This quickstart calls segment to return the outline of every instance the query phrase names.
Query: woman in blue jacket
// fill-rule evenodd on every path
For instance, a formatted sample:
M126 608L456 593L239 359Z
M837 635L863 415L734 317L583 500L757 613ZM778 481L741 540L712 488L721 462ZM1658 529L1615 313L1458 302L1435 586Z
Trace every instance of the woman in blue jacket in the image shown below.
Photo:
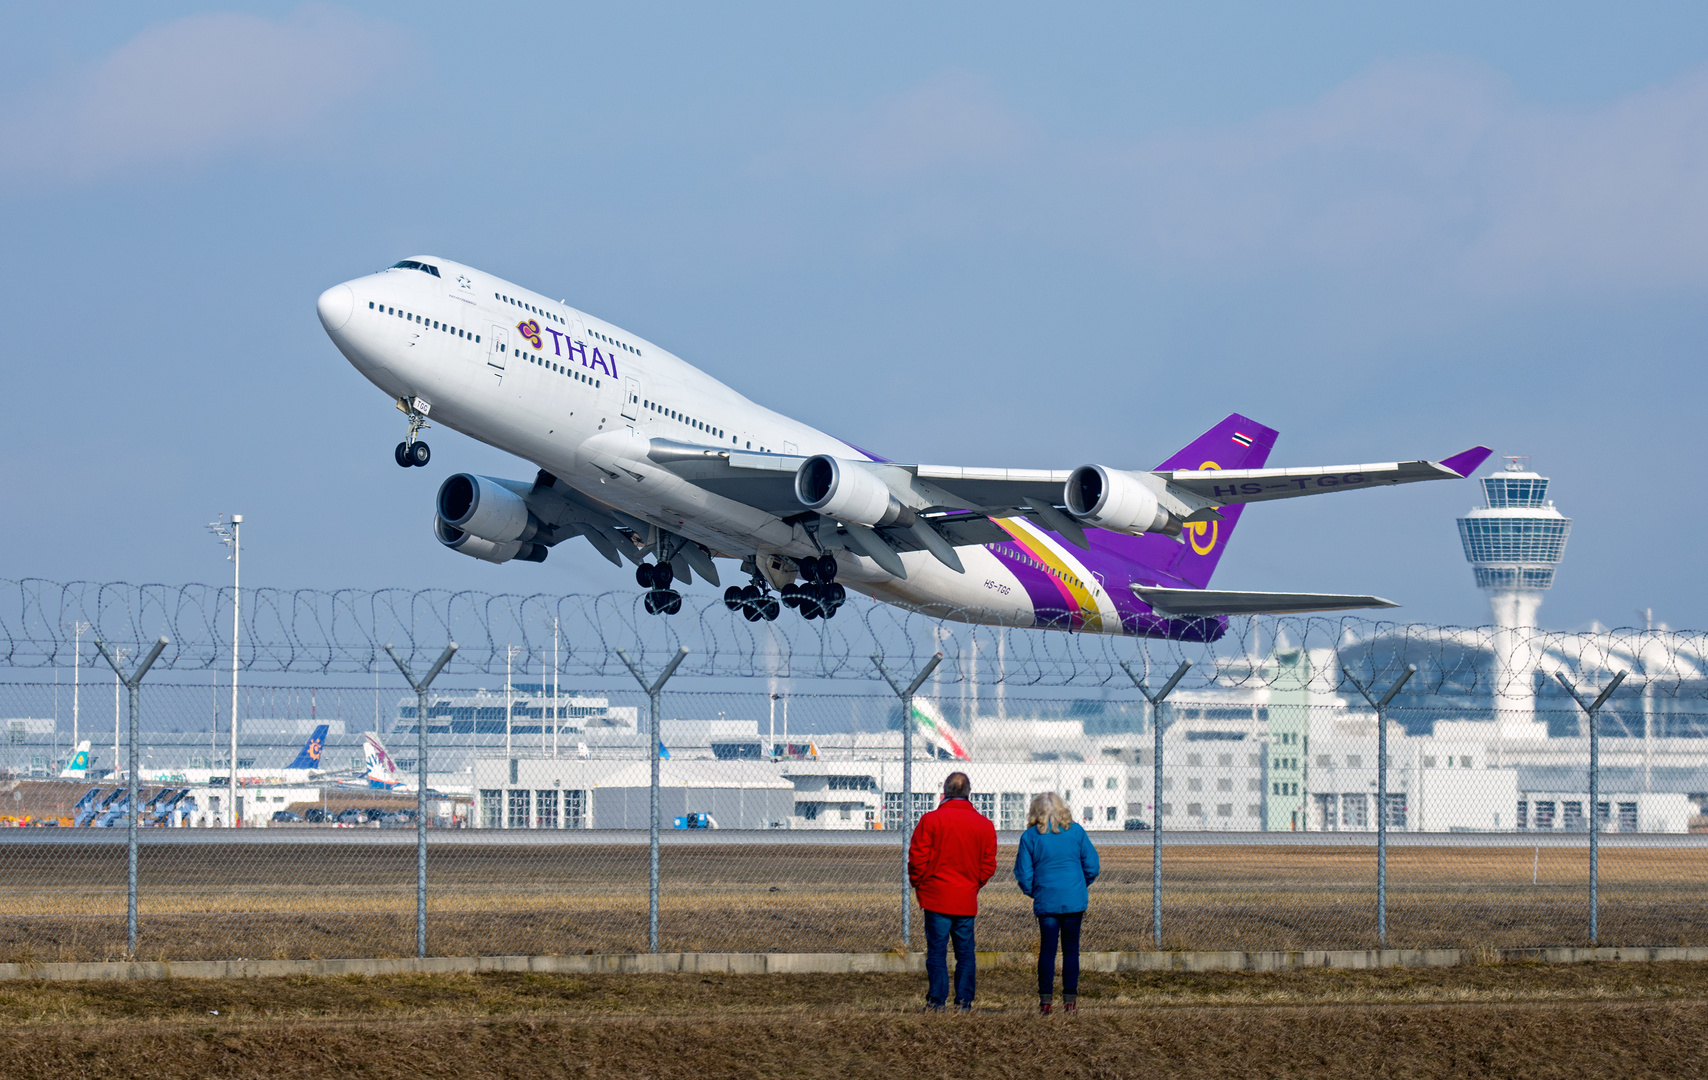
M1057 943L1061 944L1064 1012L1076 1013L1080 934L1083 917L1088 905L1088 887L1100 873L1099 858L1085 830L1073 820L1071 810L1054 791L1033 798L1013 870L1021 892L1032 898L1040 929L1038 972L1040 1014L1051 1014Z

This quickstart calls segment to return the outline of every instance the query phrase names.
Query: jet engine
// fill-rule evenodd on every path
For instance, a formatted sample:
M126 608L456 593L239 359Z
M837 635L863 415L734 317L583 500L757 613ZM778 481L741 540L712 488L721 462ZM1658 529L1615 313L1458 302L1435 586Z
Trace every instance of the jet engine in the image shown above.
M499 564L515 559L534 562L543 562L549 550L546 546L529 542L513 541L499 543L481 538L449 524L442 518L435 517L434 533L439 542L450 549L481 560Z
M457 474L445 479L436 496L436 507L439 519L454 530L497 544L531 541L540 530L540 523L530 512L524 499L502 481L493 478L466 474Z
M807 459L796 472L795 489L798 500L808 508L841 521L873 526L910 523L914 515L909 508L902 506L882 479L858 464L826 455L817 455Z
M1168 512L1161 507L1156 493L1133 474L1096 465L1086 465L1074 470L1065 484L1064 501L1070 513L1090 525L1115 532L1132 535L1166 530L1170 520Z

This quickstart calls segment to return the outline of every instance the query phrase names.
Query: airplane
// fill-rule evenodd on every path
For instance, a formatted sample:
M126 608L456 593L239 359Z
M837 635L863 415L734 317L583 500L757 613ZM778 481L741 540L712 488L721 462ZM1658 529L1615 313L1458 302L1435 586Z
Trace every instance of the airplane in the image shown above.
M293 760L281 769L238 775L239 783L305 783L321 777L320 759L329 729L329 724L319 724L313 730ZM224 768L192 768L179 769L144 770L139 773L140 780L155 782L203 784L209 783L214 777L226 777L229 771Z
M775 620L786 605L808 620L833 618L851 590L903 608L962 622L1194 641L1216 640L1234 615L1285 614L1398 606L1377 596L1211 590L1207 586L1247 503L1469 476L1491 453L1481 445L1444 459L1308 468L1265 468L1278 431L1233 413L1150 472L1089 463L1067 471L897 463L764 407L649 340L581 310L472 267L434 256L417 256L327 289L316 301L320 322L342 355L406 414L406 434L393 453L400 467L426 466L432 455L420 432L432 421L533 463L532 481L456 473L442 483L435 498L434 534L444 547L490 563L542 562L554 546L579 535L612 564L632 563L648 614L674 615L682 606L675 584L699 575L719 587L718 559L736 560L749 583L726 588L723 603L748 621Z
M73 755L59 774L59 778L68 778L83 779L87 777L91 747L90 740L83 740L77 746Z

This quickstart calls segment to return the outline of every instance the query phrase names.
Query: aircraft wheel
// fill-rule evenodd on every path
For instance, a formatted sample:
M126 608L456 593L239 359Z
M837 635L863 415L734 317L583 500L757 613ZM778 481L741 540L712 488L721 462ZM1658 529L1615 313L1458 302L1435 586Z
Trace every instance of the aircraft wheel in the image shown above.
M846 601L846 588L838 583L833 582L826 586L826 599L832 606L839 607Z
M649 589L654 588L654 568L651 564L643 562L637 565L635 571L635 580L641 587Z
M747 598L744 594L746 590L737 586L731 586L725 590L723 599L727 609L733 612L742 608Z
M779 616L781 607L776 598L768 597L759 602L759 614L766 621L773 621Z
M656 591L648 591L643 598L643 605L647 613L651 615L655 615L659 613L659 604L658 602L660 594Z
M819 560L815 558L805 558L797 560L797 570L803 581L808 584L816 583L819 579Z
M755 605L741 605L740 610L742 617L750 622L754 622L758 621L763 617L760 611Z
M826 552L816 560L816 580L826 584L834 583L838 568L834 555Z
M679 593L671 590L662 590L660 594L661 598L660 609L665 615L674 615L680 611L682 601Z
M783 586L780 591L782 605L792 608L798 608L804 596L804 586L791 582Z
M401 441L396 447L394 451L394 459L397 465L401 467L410 467L412 463L408 457L407 454L409 448L407 443Z
M418 441L409 445L407 452L409 463L414 466L423 467L429 463L431 454L429 446L424 442Z
M674 578L674 570L669 562L659 562L653 568L653 587L663 590L668 589Z

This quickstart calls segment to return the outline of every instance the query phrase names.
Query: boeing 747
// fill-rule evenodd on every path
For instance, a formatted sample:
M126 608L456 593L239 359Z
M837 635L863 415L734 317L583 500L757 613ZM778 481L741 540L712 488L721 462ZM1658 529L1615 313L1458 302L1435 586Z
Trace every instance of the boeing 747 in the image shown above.
M724 603L747 621L774 620L787 605L807 619L834 617L850 589L908 609L966 622L1187 640L1214 640L1232 615L1296 613L1395 606L1376 596L1209 590L1209 581L1247 503L1469 476L1491 453L1480 446L1441 460L1277 469L1264 468L1278 432L1246 417L1232 414L1151 471L1091 463L1067 470L927 465L894 462L764 407L640 335L493 275L444 259L420 255L328 289L318 299L319 320L343 356L404 412L408 428L393 457L403 467L427 465L432 452L419 435L429 420L525 459L538 469L531 481L456 473L439 486L433 528L438 541L452 551L494 563L543 561L554 546L580 536L613 564L633 563L647 612L668 615L681 609L676 581L722 583L716 560L735 560L747 582L726 588Z

